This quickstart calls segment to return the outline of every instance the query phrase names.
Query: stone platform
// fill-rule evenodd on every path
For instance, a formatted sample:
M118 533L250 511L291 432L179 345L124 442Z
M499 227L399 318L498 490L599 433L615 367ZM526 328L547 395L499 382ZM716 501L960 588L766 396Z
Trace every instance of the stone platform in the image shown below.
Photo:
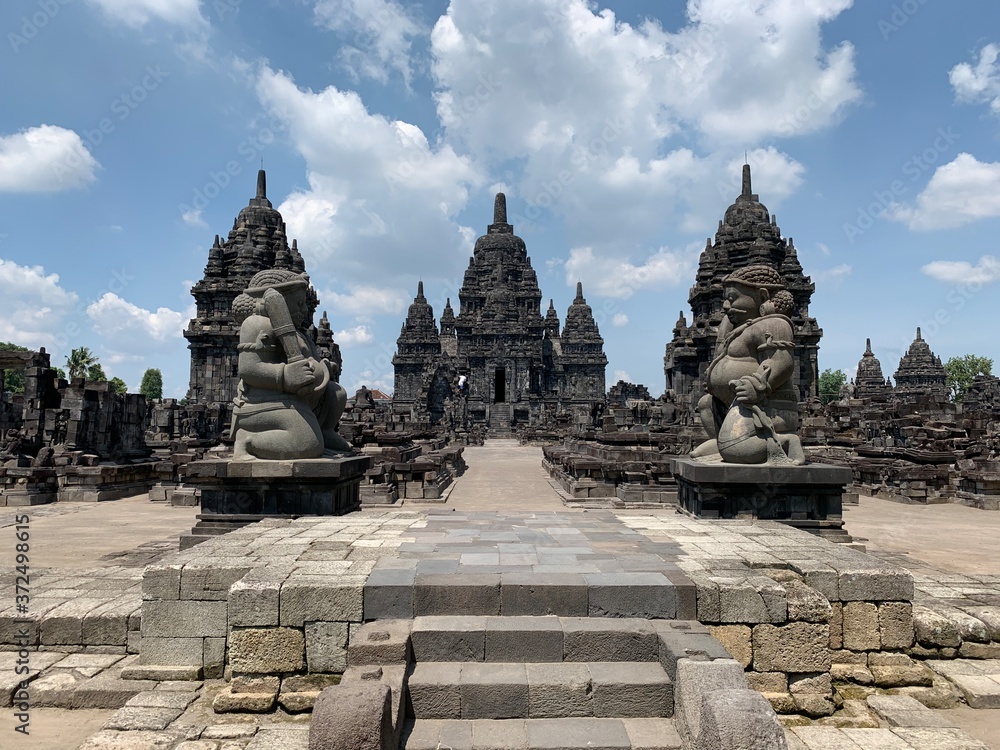
M182 472L185 487L199 492L202 512L191 534L181 538L182 549L199 543L212 536L222 534L269 517L293 518L306 515L341 515L360 509L360 483L373 462L369 456L350 455L334 458L238 461L222 459L195 461L185 465Z
M671 461L671 471L678 483L678 500L681 508L695 517L715 519L732 519L739 518L773 520L838 541L851 541L844 529L842 496L853 477L849 468L820 464L809 464L802 466L746 465L677 458Z

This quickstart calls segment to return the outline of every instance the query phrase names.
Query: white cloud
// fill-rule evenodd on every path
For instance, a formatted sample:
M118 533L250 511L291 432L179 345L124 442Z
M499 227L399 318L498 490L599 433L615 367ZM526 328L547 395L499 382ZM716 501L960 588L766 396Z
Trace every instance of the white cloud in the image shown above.
M632 377L626 370L618 369L614 371L613 379L616 383L619 381L624 381L628 383L633 382Z
M620 312L615 314L612 318L612 325L616 327L624 327L629 323L629 319L626 313Z
M988 103L992 112L1000 116L1000 62L1000 45L989 43L980 50L978 61L974 67L968 63L961 63L952 68L949 74L949 79L959 101L969 103Z
M371 328L365 325L359 325L354 327L339 331L335 333L334 338L335 342L342 347L347 348L358 345L371 344L374 340L374 335Z
M8 260L0 259L0 340L8 341L34 349L44 346L49 349L66 347L67 319L78 301L77 294L62 288L58 274L47 274L42 266L23 266Z
M835 123L848 105L860 99L850 44L827 50L821 41L821 26L851 5L850 0L819 0L809 3L763 0L741 3L713 0L689 4L689 23L677 33L666 32L655 20L632 26L582 0L510 0L501 4L454 0L431 32L432 71L438 84L437 109L448 138L486 164L523 163L523 173L513 182L524 206L514 223L522 225L549 211L565 219L573 235L570 242L599 244L651 241L670 214L680 206L684 230L704 226L706 198L718 212L717 181L729 156L765 139L811 133ZM704 157L671 140L698 133L714 152ZM799 180L774 181L775 188L793 190ZM796 162L770 148L788 167ZM760 190L769 202L780 196Z
M134 28L141 28L152 20L159 20L182 27L193 29L204 28L208 23L201 13L201 0L90 0L91 4L100 8L106 16L113 20Z
M84 187L96 180L95 171L99 165L76 132L57 126L43 124L11 135L0 136L0 192L54 192Z
M981 162L969 153L960 153L952 162L938 167L925 188L917 197L914 205L894 204L885 211L889 218L906 223L909 228L915 230L928 230L954 228L982 219L1000 216L1000 162Z
M202 209L190 209L182 214L182 220L190 226L201 228L206 228L209 226L202 217L203 212Z
M816 272L813 275L816 280L831 284L838 284L851 275L853 270L850 264L844 263L834 267Z
M96 332L108 338L108 347L119 353L131 354L157 348L162 343L180 338L186 319L183 313L162 306L155 311L147 310L125 300L113 293L107 292L99 299L88 306L86 311Z
M816 245L820 252L825 256L829 256L831 252L829 246L821 242L817 242Z
M338 316L352 316L366 318L376 315L398 314L406 310L411 296L402 290L366 285L352 285L348 294L341 294L331 291L320 292L321 309L326 309Z
M598 256L591 247L572 248L565 264L565 277L568 285L572 286L582 280L585 291L592 291L601 296L626 299L638 291L648 289L653 290L675 287L689 282L694 272L697 253L690 247L683 251L673 251L662 247L637 266L627 259Z
M339 55L344 65L356 79L368 78L387 83L389 70L398 70L408 88L412 78L411 52L412 38L424 32L418 21L400 4L391 0L316 0L315 13L317 23L343 36L347 41L339 47Z
M922 273L930 277L943 282L957 284L966 284L975 283L984 284L1000 280L1000 261L994 255L983 255L975 266L966 261L934 261L925 265L921 269Z
M343 283L365 284L376 274L382 281L405 276L413 277L430 267L448 267L468 252L467 239L453 217L466 206L470 187L482 184L483 178L467 157L457 155L450 145L432 145L418 126L369 113L358 94L331 86L320 92L299 89L287 75L264 68L259 75L257 90L261 101L287 125L292 143L306 160L309 189L294 192L278 207L287 222L290 236L296 237L313 276L328 274Z
M346 383L342 382L350 398L363 384L370 389L378 389L387 394L392 394L394 387L394 376L390 371L389 373L377 374L373 369L365 369L350 381L350 386Z

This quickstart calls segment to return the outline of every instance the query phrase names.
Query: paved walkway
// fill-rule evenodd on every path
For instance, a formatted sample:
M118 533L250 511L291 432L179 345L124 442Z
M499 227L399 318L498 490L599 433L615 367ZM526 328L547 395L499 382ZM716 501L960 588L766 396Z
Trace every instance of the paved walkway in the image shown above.
M848 531L856 537L864 538L869 549L903 553L934 568L960 574L1000 574L1000 512L981 510L957 504L910 505L864 496L859 506L845 506L845 520Z
M542 467L542 448L533 446L520 446L515 439L491 439L483 446L468 446L464 454L469 469L458 479L446 506L459 510L530 510L534 511L553 510L565 511L562 501L549 483L547 473Z

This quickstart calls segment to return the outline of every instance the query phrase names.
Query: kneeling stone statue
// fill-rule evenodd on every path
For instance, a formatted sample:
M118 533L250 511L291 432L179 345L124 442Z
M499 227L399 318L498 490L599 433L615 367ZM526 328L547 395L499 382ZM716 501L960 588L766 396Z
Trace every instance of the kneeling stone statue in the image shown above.
M238 368L240 379L234 403L233 427L235 460L264 459L306 459L352 451L352 446L335 430L348 401L346 392L335 380L340 374L328 359L321 358L315 344L304 331L312 315L315 298L306 275L282 269L272 269L256 273L245 292L234 299L233 312L240 329Z

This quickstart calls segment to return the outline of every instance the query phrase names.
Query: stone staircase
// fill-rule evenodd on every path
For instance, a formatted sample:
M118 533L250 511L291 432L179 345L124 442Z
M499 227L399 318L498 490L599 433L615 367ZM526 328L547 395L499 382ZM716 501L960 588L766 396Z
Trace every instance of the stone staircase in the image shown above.
M496 748L534 748L550 750L585 748L672 750L686 747L673 723L675 678L679 659L723 660L735 666L725 649L698 622L626 618L533 616L423 616L408 620L386 620L367 623L351 640L348 669L343 682L379 681L391 690L394 733L405 750Z
M510 617L443 616L415 618L411 633L414 664L408 680L410 720L402 747L411 750L435 750L442 747L568 748L589 747L623 748L642 747L681 748L680 738L673 726L673 682L659 661L658 627L669 628L675 622L604 618L540 616Z
M511 404L507 403L495 403L490 406L489 433L491 437L505 437L514 435L511 429L513 417L513 408Z

